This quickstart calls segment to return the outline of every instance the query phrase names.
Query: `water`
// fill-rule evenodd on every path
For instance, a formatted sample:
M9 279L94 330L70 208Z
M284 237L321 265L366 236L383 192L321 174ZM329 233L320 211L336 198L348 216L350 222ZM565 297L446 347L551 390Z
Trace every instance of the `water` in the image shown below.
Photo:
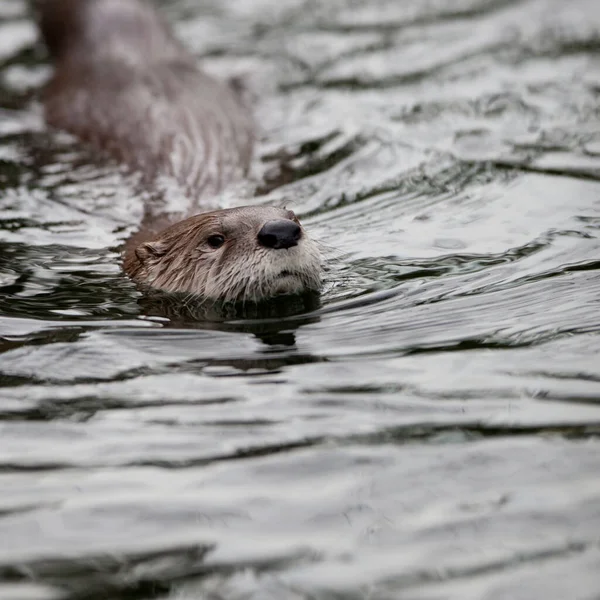
M600 596L600 10L597 0L376 0L368 3L349 0L173 0L162 5L180 35L212 73L245 78L262 129L251 183L220 198L223 205L267 201L294 207L324 248L329 264L322 308L281 320L235 320L224 324L158 319L118 268L119 245L139 220L145 196L135 177L90 155L71 138L45 131L34 95L48 74L22 1L0 1L0 597L6 599L411 600L597 600Z

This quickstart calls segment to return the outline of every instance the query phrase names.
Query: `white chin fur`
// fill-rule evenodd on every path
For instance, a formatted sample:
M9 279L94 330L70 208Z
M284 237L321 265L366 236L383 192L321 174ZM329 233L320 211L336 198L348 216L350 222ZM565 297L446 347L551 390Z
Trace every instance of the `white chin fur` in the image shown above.
M272 287L273 295L290 294L299 293L305 290L305 286L303 281L299 276L293 275L284 275L275 280Z

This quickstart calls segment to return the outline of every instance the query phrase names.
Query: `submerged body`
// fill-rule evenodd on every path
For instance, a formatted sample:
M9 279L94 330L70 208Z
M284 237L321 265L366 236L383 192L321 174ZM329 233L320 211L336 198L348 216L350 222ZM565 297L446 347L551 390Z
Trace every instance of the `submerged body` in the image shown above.
M37 0L40 28L55 65L55 72L43 95L47 124L76 135L91 146L142 172L149 186L161 175L174 179L189 198L189 215L200 210L204 202L247 173L252 153L253 125L251 114L233 89L198 70L194 59L174 37L156 11L143 0ZM140 230L126 245L123 269L136 281L165 291L193 293L218 300L262 300L281 293L293 293L318 289L320 280L320 254L290 210L254 206L199 214L172 224L165 215L156 215L149 210Z

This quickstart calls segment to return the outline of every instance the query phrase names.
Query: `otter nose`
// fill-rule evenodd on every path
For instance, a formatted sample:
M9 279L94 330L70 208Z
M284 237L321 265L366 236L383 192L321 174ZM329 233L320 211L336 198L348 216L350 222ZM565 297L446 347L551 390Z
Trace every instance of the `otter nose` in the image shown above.
M283 219L281 220L272 220L265 223L258 234L259 243L264 247L276 249L285 249L296 246L301 236L301 229L298 224L290 220Z

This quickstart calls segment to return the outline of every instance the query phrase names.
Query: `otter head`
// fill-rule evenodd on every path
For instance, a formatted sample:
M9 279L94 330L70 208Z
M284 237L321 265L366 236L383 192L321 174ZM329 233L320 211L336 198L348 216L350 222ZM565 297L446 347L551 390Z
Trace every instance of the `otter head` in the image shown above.
M125 255L124 270L137 282L169 292L193 293L206 298L228 302L245 301L257 302L282 294L294 294L319 289L321 278L321 258L317 246L306 234L292 211L273 207L248 206L199 214L170 226L148 241L137 247Z

